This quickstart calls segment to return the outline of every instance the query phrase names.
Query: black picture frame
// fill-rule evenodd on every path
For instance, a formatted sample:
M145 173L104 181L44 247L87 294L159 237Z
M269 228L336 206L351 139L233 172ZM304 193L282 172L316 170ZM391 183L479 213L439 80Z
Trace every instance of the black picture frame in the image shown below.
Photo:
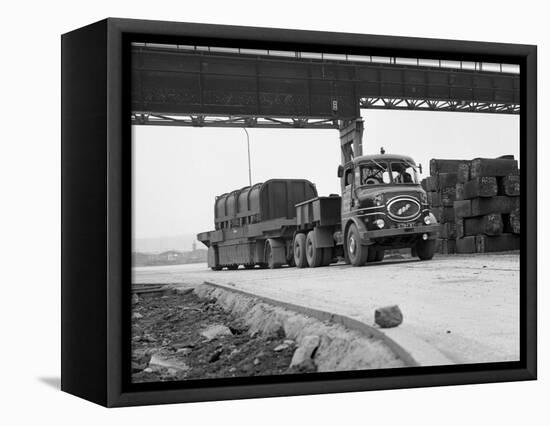
M537 324L536 320L537 266L537 51L536 46L526 45L290 30L109 18L62 35L62 358L61 390L108 407L263 397L526 380L536 380ZM261 377L150 384L138 386L129 383L130 354L129 349L130 306L131 206L129 78L128 71L130 41L167 42L190 39L221 46L259 46L268 43L275 49L362 49L377 55L486 61L519 64L521 81L520 149L521 187L521 215L523 219L520 268L520 319L521 323L520 362L458 365L275 377Z

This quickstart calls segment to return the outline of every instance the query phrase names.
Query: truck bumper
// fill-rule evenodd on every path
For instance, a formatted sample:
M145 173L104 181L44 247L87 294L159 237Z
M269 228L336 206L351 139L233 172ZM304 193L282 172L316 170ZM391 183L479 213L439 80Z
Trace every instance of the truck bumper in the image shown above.
M370 231L364 231L360 233L362 240L362 244L368 245L374 243L374 240L395 237L417 236L418 238L422 234L427 234L429 240L435 239L438 237L440 230L440 224L419 226L408 228L393 228Z

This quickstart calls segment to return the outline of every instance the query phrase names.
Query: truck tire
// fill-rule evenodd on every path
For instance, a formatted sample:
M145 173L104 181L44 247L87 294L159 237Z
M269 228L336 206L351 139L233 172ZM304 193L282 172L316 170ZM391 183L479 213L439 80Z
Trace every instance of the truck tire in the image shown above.
M368 255L368 247L361 245L359 232L356 225L352 224L349 229L346 235L346 250L348 254L349 259L352 266L362 266L366 263Z
M232 264L227 266L227 270L237 270L239 266L238 264Z
M313 231L311 231L307 234L306 241L306 256L309 267L318 267L322 265L323 261L323 249L316 246Z
M279 268L281 265L275 262L274 256L273 256L271 244L268 242L266 247L266 251L265 255L268 268L273 269Z
M307 262L306 253L306 234L300 233L295 235L293 245L293 250L294 260L296 267L300 268L304 268L308 266Z
M347 254L347 249L343 249L344 253L343 257L344 263L348 265L351 264L348 253ZM346 242L343 243L346 244Z
M420 260L431 260L434 256L436 245L436 240L421 240L416 243L415 250L416 254Z

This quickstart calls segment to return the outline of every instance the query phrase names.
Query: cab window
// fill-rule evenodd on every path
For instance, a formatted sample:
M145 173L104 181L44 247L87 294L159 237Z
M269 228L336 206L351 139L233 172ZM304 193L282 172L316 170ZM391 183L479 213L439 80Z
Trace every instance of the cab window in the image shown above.
M388 165L384 162L370 162L361 166L361 175L360 179L361 185L366 185L387 184L391 183L391 179Z
M415 168L408 163L404 162L391 162L391 171L393 183L400 184L418 184L417 174Z
M344 180L346 188L347 187L351 185L353 180L353 170L351 169L349 169L345 171Z

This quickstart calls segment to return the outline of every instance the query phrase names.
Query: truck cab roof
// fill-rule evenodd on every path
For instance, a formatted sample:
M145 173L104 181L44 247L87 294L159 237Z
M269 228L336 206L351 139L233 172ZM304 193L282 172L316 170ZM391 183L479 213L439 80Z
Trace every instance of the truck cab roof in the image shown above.
M365 155L354 158L351 162L347 163L346 166L351 164L356 165L366 162L370 160L379 161L405 161L410 163L416 165L416 163L412 157L404 155L394 154L377 154L373 155Z

